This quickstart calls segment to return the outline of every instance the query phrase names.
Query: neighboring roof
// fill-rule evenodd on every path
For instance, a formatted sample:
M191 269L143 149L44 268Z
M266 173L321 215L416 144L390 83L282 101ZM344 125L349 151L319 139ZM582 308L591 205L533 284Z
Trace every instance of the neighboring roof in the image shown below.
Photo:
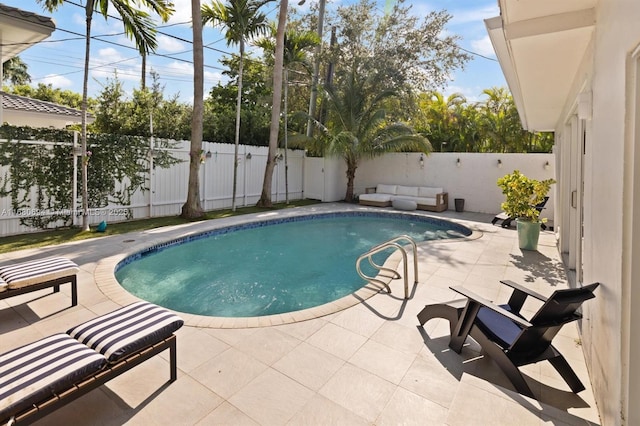
M72 117L80 119L82 114L81 110L72 108L49 102L34 99L4 92L0 92L2 101L2 108L8 110L53 114L64 116Z
M1 58L2 63L18 54L32 45L48 37L55 29L55 21L51 18L42 16L35 13L8 6L0 3L0 42L2 43Z
M576 75L584 59L594 32L596 15L594 7L598 0L538 0L534 1L506 0L499 0L501 15L497 17L485 20L488 33L519 112L523 128L534 131L546 131L555 129L576 79Z

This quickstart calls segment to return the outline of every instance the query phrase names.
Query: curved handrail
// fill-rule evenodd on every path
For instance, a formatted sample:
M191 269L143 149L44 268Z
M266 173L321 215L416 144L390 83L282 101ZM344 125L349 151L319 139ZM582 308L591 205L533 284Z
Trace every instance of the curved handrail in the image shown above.
M409 299L408 280L408 274L407 253L404 247L397 242L403 240L407 241L412 245L414 256L414 284L418 284L417 245L413 239L407 235L402 235L375 246L365 253L359 256L356 262L356 269L359 276L368 281L376 282L384 286L391 293L390 287L384 282L374 277L370 277L363 273L360 266L361 261L366 258L372 266L380 271L389 272L393 275L382 275L388 278L395 279L402 277L395 270L378 265L373 261L372 256L389 248L395 248L400 251L403 257L404 275L404 281L405 299Z

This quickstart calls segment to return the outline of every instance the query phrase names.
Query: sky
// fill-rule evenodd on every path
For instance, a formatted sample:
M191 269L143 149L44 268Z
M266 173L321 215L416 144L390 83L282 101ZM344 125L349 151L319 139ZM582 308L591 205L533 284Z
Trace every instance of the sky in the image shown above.
M406 0L405 5L412 5L412 13L422 17L432 10L446 10L453 16L446 28L446 33L459 35L462 39L459 45L471 54L473 59L461 70L454 73L443 92L447 95L460 92L470 101L482 100L482 89L507 85L492 48L483 20L499 15L497 0ZM53 18L57 28L48 39L23 51L19 56L26 63L34 87L39 83L50 84L55 88L82 93L82 85L85 41L83 35L85 30L84 5L86 0L66 0L56 12L46 12L36 0L0 0L3 4ZM156 53L147 57L147 65L160 75L160 84L164 86L165 99L177 94L181 101L190 103L193 99L193 72L191 43L192 35L190 23L191 0L174 0L175 12L168 23L158 23L157 46ZM140 85L141 71L141 58L133 43L122 32L122 23L115 19L105 19L97 14L92 21L92 34L95 38L91 42L89 96L97 96L116 74L129 95ZM213 86L225 81L220 58L237 52L237 46L228 46L221 31L211 26L206 26L203 31L205 74L205 96ZM265 10L274 21L279 2L275 1L265 6ZM354 0L327 0L327 11L340 5ZM309 0L300 8L295 0L290 0L290 4L302 10L318 0ZM382 12L394 0L378 0L379 8Z

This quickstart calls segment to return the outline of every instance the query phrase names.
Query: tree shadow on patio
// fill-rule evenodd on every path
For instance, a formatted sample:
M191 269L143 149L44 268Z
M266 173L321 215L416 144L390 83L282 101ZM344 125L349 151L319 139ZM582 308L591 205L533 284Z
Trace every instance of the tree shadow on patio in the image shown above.
M545 280L551 287L567 283L567 279L564 265L560 262L549 257L537 251L523 251L521 255L511 254L511 263L517 268L528 273L523 277L523 281L532 283L539 279Z

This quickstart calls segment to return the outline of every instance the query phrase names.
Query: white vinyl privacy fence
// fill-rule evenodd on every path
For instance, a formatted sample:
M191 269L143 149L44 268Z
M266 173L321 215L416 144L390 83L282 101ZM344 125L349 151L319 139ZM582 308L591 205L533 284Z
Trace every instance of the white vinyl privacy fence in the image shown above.
M439 153L423 156L419 153L391 153L372 159L363 159L357 170L354 189L357 196L379 183L443 187L449 194L449 208L454 209L454 198L466 199L465 210L484 213L499 213L503 196L496 184L498 178L517 169L530 177L542 180L555 177L554 154L503 154ZM167 149L179 162L167 168L153 167L154 154L148 158L149 166L145 175L145 190L135 191L128 205L111 204L90 210L89 223L94 226L103 221L110 223L132 219L178 215L186 199L189 167L189 141L176 142L173 148ZM328 202L343 200L346 188L345 165L341 158L309 158L300 150L288 150L289 200L307 198ZM206 210L229 208L232 204L234 145L204 142L202 151L200 170L200 193L202 207ZM239 151L236 205L240 207L255 205L261 194L268 148L241 145ZM37 207L37 188L32 188L28 197L17 193L18 198L32 200L23 208L15 210L11 199L17 197L7 185L10 180L10 167L2 166L0 170L1 189L6 196L0 197L0 236L39 231L37 227L21 225L21 218L56 213ZM285 177L284 150L279 150L272 181L271 196L273 202L283 202L285 198ZM73 222L77 225L81 223L81 194L77 193L64 205L73 206ZM554 207L554 185L543 216L553 221ZM75 162L76 168L80 167L80 157L74 156L63 161ZM116 183L116 190L129 185L125 179ZM74 188L73 176L78 174L71 173L65 183ZM25 144L53 144L48 142L20 141ZM60 220L55 226L65 225Z
M154 167L152 153L146 177L146 190L134 192L129 205L110 204L104 207L89 209L89 225L96 225L103 221L108 223L132 219L178 215L186 199L189 169L189 141L175 142L175 148L167 149L173 157L181 161L168 168ZM206 210L228 208L232 205L234 145L204 142L202 151L200 169L200 191L202 207ZM11 195L0 198L0 236L39 231L38 228L22 225L20 219L57 214L72 214L74 224L81 224L81 193L70 190L74 194L68 204L76 208L63 211L53 211L37 206L38 196L34 187L30 195L31 204L17 209L13 207ZM242 145L239 150L236 206L255 205L261 195L268 148ZM289 200L302 199L303 191L304 152L299 150L288 150L288 178ZM271 197L273 202L283 202L285 198L285 168L283 151L279 149L273 176ZM4 192L11 192L7 185L10 181L10 167L0 167ZM75 162L75 169L80 168L80 156L74 156L67 161ZM25 144L55 144L41 141L19 141ZM126 186L129 182L125 179L116 183L116 189ZM69 189L74 187L73 172L68 180ZM61 221L54 224L60 226L65 225Z

